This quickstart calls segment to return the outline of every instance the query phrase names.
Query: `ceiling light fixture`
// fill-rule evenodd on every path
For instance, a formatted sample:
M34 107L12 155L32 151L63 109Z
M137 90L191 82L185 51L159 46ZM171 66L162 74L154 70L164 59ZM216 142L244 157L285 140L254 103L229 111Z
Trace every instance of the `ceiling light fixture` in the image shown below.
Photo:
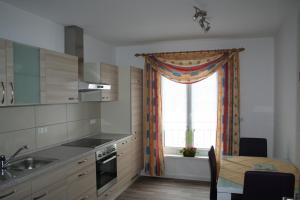
M198 8L199 7L194 6L195 12L194 17L193 15L193 20L199 24L202 29L205 33L209 31L211 27L209 22L207 20L207 12Z

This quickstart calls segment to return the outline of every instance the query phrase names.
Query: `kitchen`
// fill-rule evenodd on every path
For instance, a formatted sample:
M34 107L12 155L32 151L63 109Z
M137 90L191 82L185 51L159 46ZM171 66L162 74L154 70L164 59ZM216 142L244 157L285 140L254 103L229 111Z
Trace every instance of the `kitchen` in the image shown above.
M29 129L30 133L35 139L26 143L31 138L21 138L27 134L22 131L1 135L1 152L8 152L1 156L1 199L97 199L97 195L103 200L119 194L135 180L142 168L142 136L141 131L142 107L142 70L132 67L129 87L132 95L131 101L140 102L138 106L132 107L132 112L136 113L133 118L136 123L132 125L133 133L123 134L108 134L100 133L99 124L100 101L105 103L118 100L118 67L110 64L84 63L84 56L83 29L76 26L66 26L65 31L66 51L69 55L18 43L13 41L1 39L1 69L6 73L6 77L1 81L3 88L2 105L7 107L1 111L1 116L9 116L0 123L5 124L12 120L8 114L17 115L25 109L31 114L34 121L23 115L18 116L28 127L31 122L38 134L34 135L35 130ZM68 133L64 136L60 129L64 125L62 121L67 118L71 121L65 124ZM14 125L1 126L7 132L15 129ZM54 130L58 135L54 138L46 138ZM41 86L35 88L25 83L29 81ZM29 105L25 107L15 107L11 108L8 106L22 106ZM20 154L26 152L26 154L15 159ZM58 124L51 127L50 122ZM42 104L40 106L31 106L36 104ZM79 104L69 104L79 102L83 102ZM13 138L20 136L20 140ZM12 149L19 145L18 149ZM13 156L12 151L16 151ZM48 106L43 105L52 104Z
M299 5L292 0L288 3L278 0L273 4L266 0L262 4L257 1L248 4L244 2L239 3L229 0L222 2L201 0L177 1L138 1L130 0L123 3L116 1L102 1L85 4L79 1L40 1L0 0L0 159L1 163L0 186L0 199L66 199L70 200L107 199L138 199L147 195L153 199L208 199L211 178L208 154L209 147L217 145L212 137L204 139L193 158L185 158L180 151L188 142L181 138L183 134L173 137L163 136L164 146L167 140L174 142L177 138L182 143L174 148L165 148L162 161L156 166L159 155L154 147L147 143L149 138L145 130L145 103L142 99L145 95L144 64L147 53L228 50L240 50L241 80L241 137L267 138L267 155L271 158L280 158L294 164L299 168L298 141L297 123L288 119L293 118L297 109L285 107L286 98L294 100L288 106L297 105L295 78L285 78L298 73L298 48L294 47L298 40ZM195 19L197 12L196 6L208 10L208 21L212 20L211 27L206 27L207 32L203 32ZM157 154L154 159L148 155L148 147ZM285 71L278 65L286 62L290 70ZM234 14L237 10L244 10L244 14L238 13L240 20ZM283 83L275 80L285 74ZM256 17L250 11L249 6L257 11ZM164 174L159 174L159 168L164 165ZM277 10L282 7L282 15L277 15ZM249 30L245 31L244 23L249 25ZM163 176L157 179L148 176ZM172 103L171 112L176 111ZM253 75L258 78L253 83ZM279 90L288 86L289 90ZM286 52L295 53L287 56ZM225 22L221 19L232 19ZM180 131L185 134L186 128Z

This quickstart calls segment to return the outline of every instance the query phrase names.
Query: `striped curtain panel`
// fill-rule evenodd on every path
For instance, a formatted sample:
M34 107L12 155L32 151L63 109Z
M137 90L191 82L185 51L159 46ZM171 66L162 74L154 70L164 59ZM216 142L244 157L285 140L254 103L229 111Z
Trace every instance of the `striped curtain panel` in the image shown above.
M159 176L163 175L164 171L163 144L162 146L162 112L161 87L161 75L154 70L148 62L145 63L144 78L144 114L143 119L144 131L144 161L145 173L151 176Z
M218 70L218 114L216 150L217 158L219 158L223 155L239 155L239 149L240 127L240 80L239 75L240 71L239 66L239 54L235 53L230 56L227 63L220 68Z
M145 56L144 101L144 155L145 173L152 176L161 176L164 171L163 146L162 143L162 124L161 91L161 75L176 82L184 84L191 84L205 79L217 71L218 75L218 115L216 147L216 153L218 164L222 155L238 155L239 151L239 142L240 126L239 122L240 104L239 100L240 96L239 77L239 53L235 51L230 52L193 52L165 54L158 54Z

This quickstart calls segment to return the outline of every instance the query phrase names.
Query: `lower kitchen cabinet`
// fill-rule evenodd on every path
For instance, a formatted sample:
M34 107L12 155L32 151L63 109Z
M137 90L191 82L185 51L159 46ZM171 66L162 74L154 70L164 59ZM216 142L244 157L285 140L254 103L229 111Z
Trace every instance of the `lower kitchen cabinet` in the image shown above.
M31 199L31 183L29 182L25 182L12 187L8 188L4 190L0 191L0 199L3 200L27 200Z
M39 191L32 194L32 200L67 200L67 195L66 191L67 185L66 187L66 182L67 181L63 180L59 182L51 185Z
M80 195L80 196L77 197L73 200L97 200L96 189L97 188L93 188L91 189L85 193Z
M87 168L80 170L69 177L68 178L68 187L67 191L68 195L68 199L72 200L73 199L77 199L83 194L84 194L91 189L97 188L96 187L96 171L95 164L93 164L87 167ZM96 191L94 195L96 196Z
M93 153L79 159L45 173L31 180L6 189L4 190L0 190L0 200L97 200L96 183L96 174L95 157L94 153Z

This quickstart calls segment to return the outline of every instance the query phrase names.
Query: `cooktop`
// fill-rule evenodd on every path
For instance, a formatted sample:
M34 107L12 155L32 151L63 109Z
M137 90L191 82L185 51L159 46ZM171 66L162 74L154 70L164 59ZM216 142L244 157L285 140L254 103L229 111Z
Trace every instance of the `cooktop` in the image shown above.
M62 145L63 146L73 146L80 147L95 148L103 145L112 141L114 140L110 139L103 139L89 138L86 138L82 139L67 143Z

